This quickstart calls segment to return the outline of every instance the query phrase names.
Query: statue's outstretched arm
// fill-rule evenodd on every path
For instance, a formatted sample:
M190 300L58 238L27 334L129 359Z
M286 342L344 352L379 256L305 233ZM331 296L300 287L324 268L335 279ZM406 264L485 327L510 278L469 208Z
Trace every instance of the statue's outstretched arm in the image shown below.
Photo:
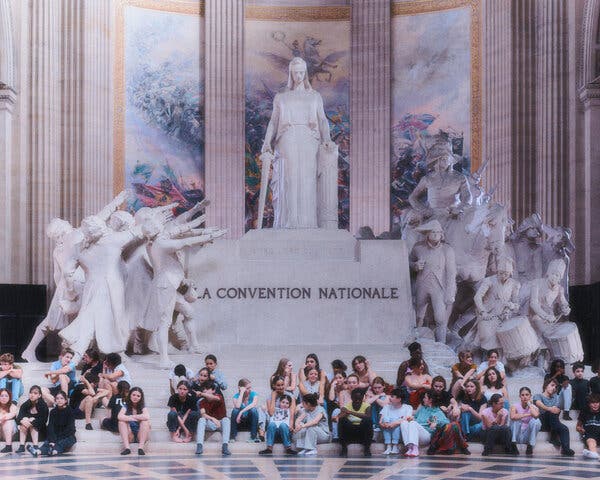
M186 223L181 224L177 225L170 225L165 229L165 233L171 238L177 238L186 233L198 227L206 221L206 215L201 215L195 219Z
M163 238L160 240L160 244L163 249L173 252L183 249L183 248L198 245L203 245L212 241L226 234L227 230L220 230L216 232L204 235L180 238Z
M97 216L106 222L109 218L111 214L115 212L118 208L128 197L129 193L127 190L123 190L109 203L98 212Z
M197 203L191 208L174 219L172 223L179 225L184 223L190 221L195 214L206 209L210 204L210 200L206 198Z

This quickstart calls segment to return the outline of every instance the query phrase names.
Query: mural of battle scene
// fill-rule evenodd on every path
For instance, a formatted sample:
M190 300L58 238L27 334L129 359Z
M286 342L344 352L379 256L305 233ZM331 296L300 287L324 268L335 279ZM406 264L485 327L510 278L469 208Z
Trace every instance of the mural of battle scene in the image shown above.
M245 156L245 191L246 231L255 228L259 200L261 163L259 158L272 108L273 99L276 93L284 89L287 81L289 63L293 57L301 57L306 61L310 83L323 96L325 112L329 120L332 140L339 146L338 174L339 228L349 228L349 206L350 124L349 109L350 21L320 21L306 22L253 20L247 18L245 29L245 89L246 93L245 104L246 137ZM270 189L265 206L263 227L271 227L273 223L273 211Z
M420 180L427 172L425 157L427 150L436 136L443 135L451 141L454 153L461 156L463 160L454 166L454 170L469 172L471 164L471 46L470 29L471 13L469 7L435 12L401 15L392 17L392 76L391 185L391 221L393 229L399 229L403 211L409 206L408 197Z
M204 117L203 48L200 41L203 37L203 22L198 21L197 14L163 11L127 6L124 15L124 56L125 130L124 167L125 187L134 190L135 196L129 202L129 208L134 211L144 206L152 207L178 202L178 213L187 210L204 197Z

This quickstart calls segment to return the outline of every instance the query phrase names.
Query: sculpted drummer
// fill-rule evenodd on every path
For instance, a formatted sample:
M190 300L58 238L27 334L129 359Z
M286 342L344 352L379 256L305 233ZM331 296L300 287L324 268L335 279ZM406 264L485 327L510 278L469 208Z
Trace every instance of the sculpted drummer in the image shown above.
M411 269L417 272L416 279L416 319L417 327L422 327L428 306L432 307L435 324L435 338L437 342L446 343L447 326L449 314L455 299L456 291L456 267L454 251L451 246L443 242L443 232L441 224L436 220L431 220L416 229L425 235L426 239L415 244L411 251L409 259Z
M547 335L549 331L559 320L563 316L569 315L570 308L565 296L561 281L565 273L566 265L564 261L560 260L553 260L548 266L545 278L540 278L531 282L531 292L529 304L529 314L531 323L542 340L543 335Z
M474 296L474 301L478 315L478 330L475 342L479 344L483 349L488 350L499 347L495 332L499 326L519 310L519 297L520 283L512 277L514 268L511 258L504 257L498 260L498 273L483 280Z

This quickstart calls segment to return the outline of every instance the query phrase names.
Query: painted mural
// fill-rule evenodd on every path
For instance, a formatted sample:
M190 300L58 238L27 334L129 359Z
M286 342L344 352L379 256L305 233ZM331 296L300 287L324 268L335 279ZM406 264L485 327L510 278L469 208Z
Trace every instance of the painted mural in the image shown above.
M454 153L463 156L463 162L454 167L459 170L469 170L478 160L477 144L473 137L478 134L478 69L474 67L478 45L472 34L472 24L477 1L441 1L431 7L431 2L413 2L394 4L392 22L392 71L391 192L391 216L392 228L399 226L401 213L408 205L408 197L426 171L424 160L433 135L445 135L452 142Z
M124 106L120 136L116 135L118 160L123 186L135 192L135 199L131 200L129 207L133 211L145 206L154 206L177 202L179 211L185 211L204 197L204 108L202 24L198 16L200 5L195 2L135 2L132 6L125 1L121 13L122 73L116 94L121 96Z
M332 140L339 146L339 169L338 182L339 204L339 227L348 229L349 223L350 110L349 95L350 73L350 13L348 8L324 9L321 15L307 20L306 13L313 9L297 8L291 9L274 7L267 9L247 9L245 28L245 108L246 136L245 159L245 231L255 228L260 190L260 152L271 113L274 95L284 89L287 79L289 61L297 55L307 61L309 79L314 89L322 95L326 114L330 123ZM264 226L271 227L273 223L273 211L270 191L267 197Z

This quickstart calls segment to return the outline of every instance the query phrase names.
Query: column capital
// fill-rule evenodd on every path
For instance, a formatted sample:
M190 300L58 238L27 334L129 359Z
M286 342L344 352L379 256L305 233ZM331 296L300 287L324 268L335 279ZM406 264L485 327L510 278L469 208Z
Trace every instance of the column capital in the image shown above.
M17 100L17 95L15 91L10 87L4 83L0 82L0 103L5 110L9 106L15 105Z
M579 98L583 103L585 108L596 107L600 106L600 83L595 82L589 83L581 88L579 91Z

